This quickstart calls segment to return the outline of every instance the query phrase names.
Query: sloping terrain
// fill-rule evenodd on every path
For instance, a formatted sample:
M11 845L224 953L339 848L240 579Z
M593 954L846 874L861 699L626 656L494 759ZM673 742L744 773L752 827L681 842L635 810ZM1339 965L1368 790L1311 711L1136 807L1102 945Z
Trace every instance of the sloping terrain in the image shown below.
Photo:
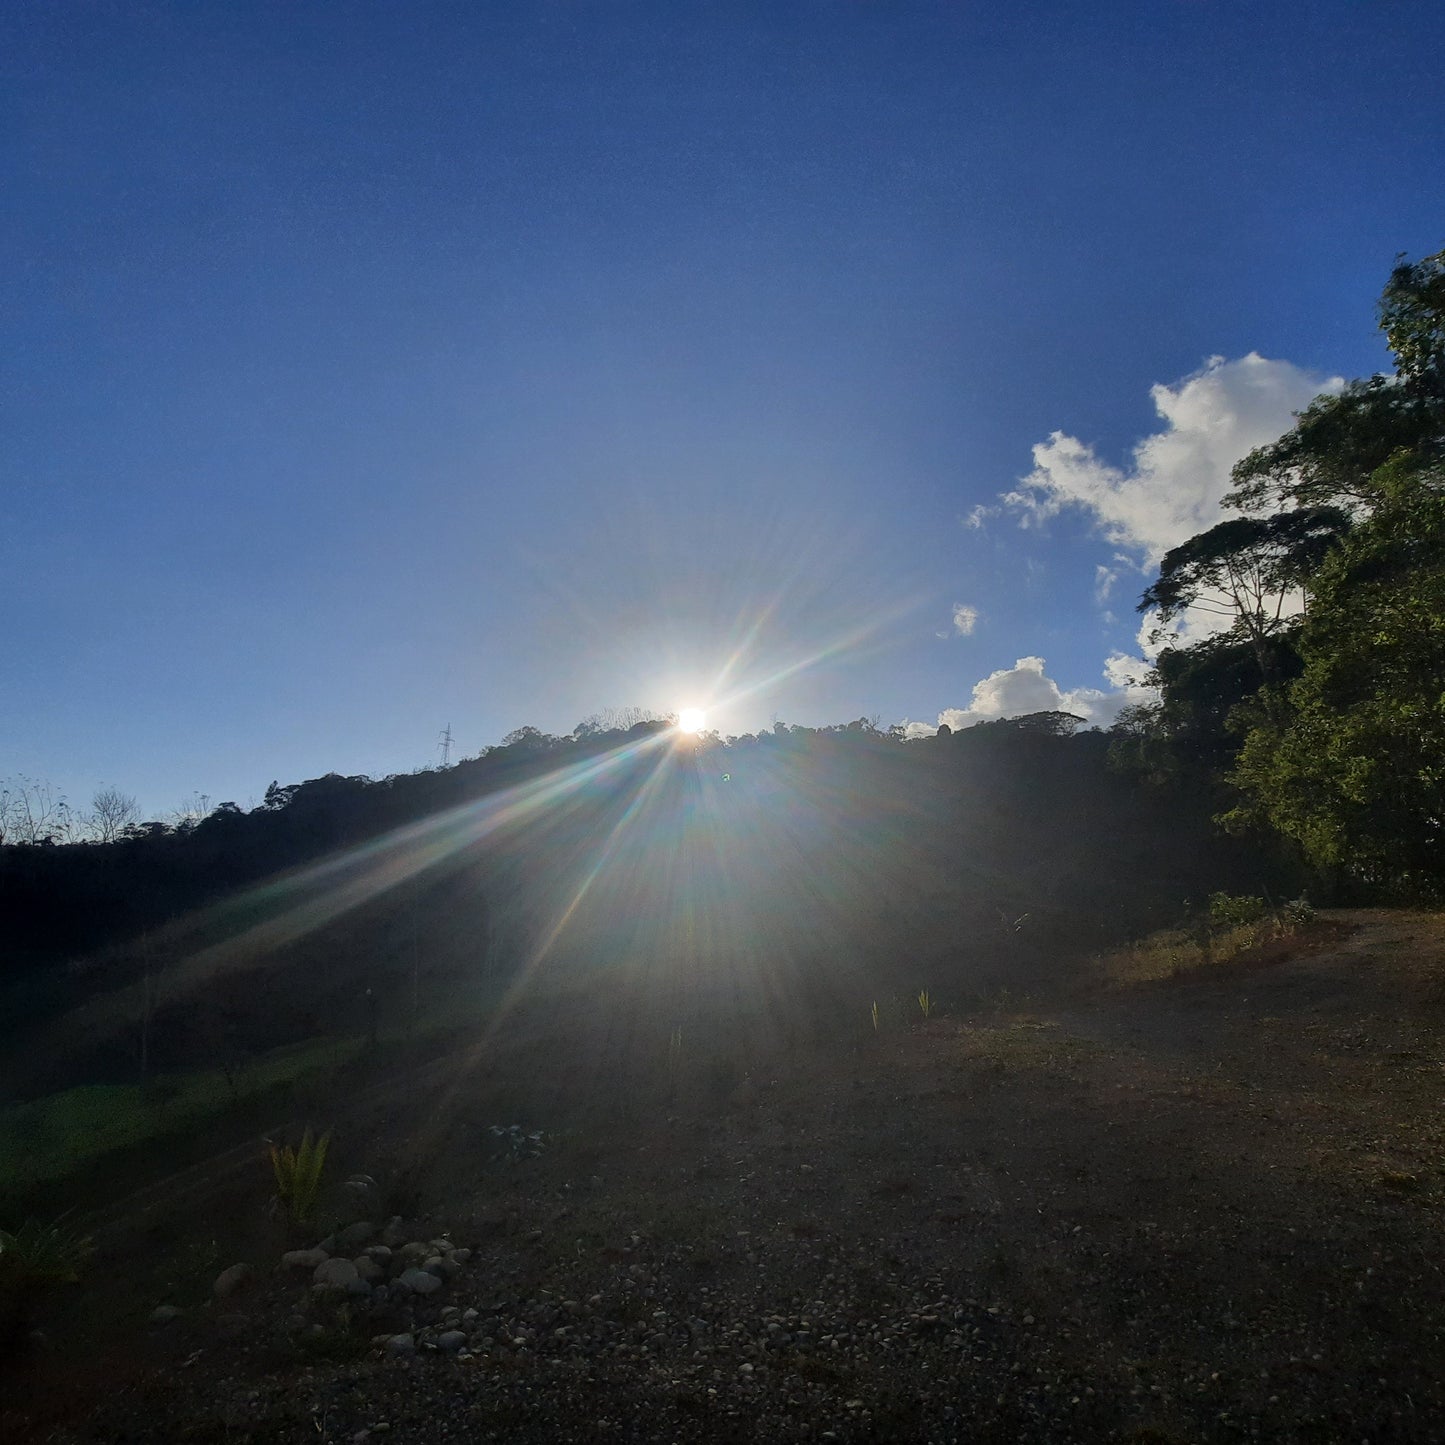
M49 1343L5 1394L4 1438L65 1441L805 1440L1427 1441L1445 1439L1445 1122L1445 919L1430 914L1338 913L1290 953L1022 1012L870 1021L828 1047L725 1034L671 1038L660 1020L541 1012L405 1087L373 1088L338 1129L338 1171L370 1164L405 1215L389 1238L462 1245L471 1255L436 1293L337 1298L277 1263L287 1243L263 1215L260 1171L154 1191L109 1224L88 1283L48 1325ZM258 1268L255 1285L225 1302L208 1299L211 1275L247 1256ZM490 1124L544 1131L538 1158L500 1159ZM183 1310L167 1325L145 1323L166 1296Z

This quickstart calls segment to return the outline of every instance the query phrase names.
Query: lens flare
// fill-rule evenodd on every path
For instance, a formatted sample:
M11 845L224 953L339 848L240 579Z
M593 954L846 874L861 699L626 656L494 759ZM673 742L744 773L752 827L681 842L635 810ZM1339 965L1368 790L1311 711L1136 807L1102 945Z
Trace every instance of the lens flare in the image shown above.
M694 708L684 708L678 712L678 726L681 732L695 734L702 730L706 722L706 716L702 710Z

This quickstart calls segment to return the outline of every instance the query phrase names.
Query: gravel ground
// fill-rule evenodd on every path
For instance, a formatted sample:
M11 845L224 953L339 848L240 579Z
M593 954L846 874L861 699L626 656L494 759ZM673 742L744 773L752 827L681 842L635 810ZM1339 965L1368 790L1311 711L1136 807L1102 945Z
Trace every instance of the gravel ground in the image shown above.
M555 1131L541 1157L509 1165L463 1155L463 1133L448 1134L452 1179L430 1216L393 1222L383 1273L394 1281L407 1242L446 1279L432 1295L318 1292L307 1273L258 1256L256 1281L227 1301L188 1301L169 1324L145 1325L157 1298L135 1301L132 1277L116 1310L58 1329L0 1421L6 1440L103 1441L1121 1441L1445 1441L1445 1295L1442 1284L1445 919L1369 912L1334 919L1352 934L1279 961L1099 996L1066 1009L931 1021L773 1067L710 1104L686 1094L594 1130ZM458 1117L498 1107L479 1092Z

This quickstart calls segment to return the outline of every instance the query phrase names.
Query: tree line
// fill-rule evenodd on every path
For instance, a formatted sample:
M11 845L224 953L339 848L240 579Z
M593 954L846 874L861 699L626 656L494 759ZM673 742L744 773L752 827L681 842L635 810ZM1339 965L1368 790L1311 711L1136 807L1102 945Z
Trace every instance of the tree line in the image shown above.
M322 1032L366 1032L370 1008L394 1024L423 1001L504 982L542 955L556 969L647 968L685 988L720 986L757 1001L791 989L800 997L777 1016L810 1016L832 995L898 985L977 990L1007 977L1016 989L1027 973L1172 922L1215 889L1293 896L1305 885L1298 868L1261 838L1225 838L1210 820L1219 803L1211 780L1186 776L1148 784L1111 763L1112 736L1051 712L910 741L864 717L825 729L778 725L754 736L685 738L664 719L578 729L562 738L528 727L455 766L376 780L335 775L270 788L255 809L220 804L198 821L133 825L112 842L0 847L0 926L6 939L0 1047L12 1090L135 1077L140 1064L163 1071L226 1055L248 1056Z

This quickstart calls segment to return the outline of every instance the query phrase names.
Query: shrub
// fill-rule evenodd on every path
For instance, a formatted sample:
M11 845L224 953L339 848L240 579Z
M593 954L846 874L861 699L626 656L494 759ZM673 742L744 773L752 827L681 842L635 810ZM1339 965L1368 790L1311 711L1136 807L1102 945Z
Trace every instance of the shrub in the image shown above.
M1223 892L1212 893L1209 900L1209 920L1212 927L1218 929L1230 929L1248 926L1261 921L1269 914L1270 910L1264 899L1256 896L1234 895Z
M1306 897L1301 897L1284 903L1280 915L1282 922L1291 930L1306 926L1316 921L1317 915L1316 910Z

